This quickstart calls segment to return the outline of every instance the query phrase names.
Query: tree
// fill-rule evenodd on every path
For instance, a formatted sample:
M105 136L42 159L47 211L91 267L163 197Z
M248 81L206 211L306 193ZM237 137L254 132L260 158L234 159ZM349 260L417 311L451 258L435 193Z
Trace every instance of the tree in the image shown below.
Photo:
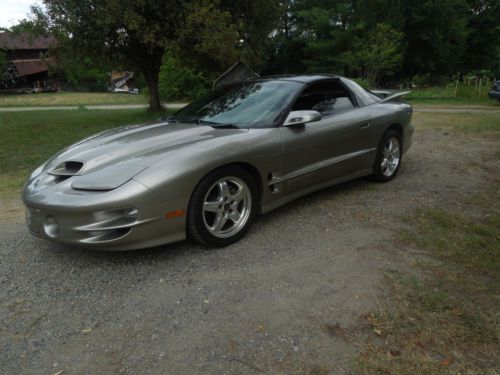
M281 5L280 14L272 34L266 41L264 48L264 56L263 74L299 73L305 71L306 67L302 61L305 44L303 39L299 38L300 34L297 27L297 18L295 13L297 4L295 0L284 0Z
M497 0L354 0L283 0L284 7L280 23L276 25L275 32L267 47L269 55L265 71L280 72L280 68L289 71L331 72L350 74L360 71L355 60L351 59L347 65L345 58L356 53L361 42L370 39L370 35L377 30L379 24L384 24L392 31L403 34L398 49L402 55L400 64L395 68L391 68L391 76L396 78L411 77L418 74L429 74L434 77L447 76L463 71L464 67L470 66L493 69L500 53L500 25L497 20L500 4ZM381 74L383 80L389 70Z
M188 6L183 28L179 29L178 36L176 43L169 46L168 51L170 55L175 55L178 59L183 61L186 66L206 72L219 71L226 68L240 57L240 53L238 50L239 40L239 36L235 26L232 22L231 15L228 11L218 8L215 3L208 2L200 4L196 2Z
M142 72L149 88L150 98L150 110L160 110L160 101L158 87L158 78L163 56L167 49L200 61L215 61L229 66L238 54L239 41L238 28L230 22L231 18L230 10L223 9L218 0L190 0L181 2L177 1L136 0L44 0L45 10L39 8L33 10L38 17L46 19L50 29L64 33L76 48L86 54L133 64ZM249 18L245 21L251 23L254 19Z
M58 60L56 76L59 78L65 78L73 89L76 88L81 88L90 91L100 91L107 88L109 85L109 74L112 69L106 62L97 60L91 56L81 58L77 55L74 55L71 50L61 50L58 55Z
M257 69L261 66L265 57L263 55L265 43L278 24L282 13L283 6L279 0L221 0L221 7L229 12L231 16L231 22L237 31L240 44L239 43L240 59Z
M349 45L349 38L351 33L350 22L352 11L351 1L345 0L288 0L283 3L281 20L267 46L270 55L267 70L274 72L280 72L280 67L286 72L342 72L342 62L339 57L341 52L345 51Z
M500 2L497 0L469 0L470 5L468 26L469 30L466 52L464 56L465 68L469 71L483 69L490 70L495 74L500 75L500 24L499 20L500 10Z
M379 83L382 76L388 77L396 72L400 68L403 57L403 50L402 45L403 37L403 33L397 31L385 24L378 24L374 29L366 33L362 33L363 37L357 37L352 40L352 46L350 50L343 55L345 65L352 71L357 71L372 87L376 87Z
M407 75L411 77L415 74L430 73L434 75L450 75L460 70L463 57L466 47L467 31L467 5L465 0L437 0L429 1L412 0L403 2L404 24L402 29L407 39L407 48L403 66Z
M162 99L171 100L177 100L196 99L210 91L215 77L208 76L199 70L185 65L171 53L167 52L163 58L163 63L160 70L159 81L159 88Z
M466 51L468 9L467 0L429 0L425 1L417 0L358 0L355 7L356 23L361 24L368 29L373 29L379 23L385 23L395 30L404 33L406 47L403 58L402 73L409 77L418 74L425 74L429 73L435 76L444 75L452 75L462 68L463 57Z

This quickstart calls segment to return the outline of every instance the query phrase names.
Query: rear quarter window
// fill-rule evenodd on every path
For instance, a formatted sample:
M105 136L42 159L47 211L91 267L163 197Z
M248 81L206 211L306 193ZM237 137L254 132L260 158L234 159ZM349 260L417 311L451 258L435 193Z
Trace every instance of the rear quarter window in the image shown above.
M363 105L369 105L380 101L380 98L374 94L363 88L355 82L348 79L342 79L342 81L353 93L357 98L359 103Z

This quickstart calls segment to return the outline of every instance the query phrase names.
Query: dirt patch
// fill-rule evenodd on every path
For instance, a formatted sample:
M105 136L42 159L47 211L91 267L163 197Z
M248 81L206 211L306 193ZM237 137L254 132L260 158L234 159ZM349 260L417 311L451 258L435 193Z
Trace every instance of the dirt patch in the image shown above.
M0 199L0 223L4 222L8 222L13 223L11 222L19 223L23 222L25 210L23 204L21 200L11 199Z

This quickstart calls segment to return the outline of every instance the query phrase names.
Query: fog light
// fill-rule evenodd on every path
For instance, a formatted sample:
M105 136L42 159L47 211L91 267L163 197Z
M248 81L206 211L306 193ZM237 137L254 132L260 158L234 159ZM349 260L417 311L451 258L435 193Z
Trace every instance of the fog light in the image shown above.
M44 224L44 230L46 234L50 237L56 237L59 233L59 226L57 221L55 217L49 215L45 217Z

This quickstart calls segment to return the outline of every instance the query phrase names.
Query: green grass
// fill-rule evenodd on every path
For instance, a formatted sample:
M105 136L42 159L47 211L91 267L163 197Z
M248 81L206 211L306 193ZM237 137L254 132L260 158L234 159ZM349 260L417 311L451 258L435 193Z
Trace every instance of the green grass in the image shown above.
M147 98L142 95L135 95L119 93L79 92L60 92L58 93L41 93L6 95L0 95L0 107L31 106L68 106L91 105L133 104L147 104Z
M11 112L0 113L0 197L10 197L19 193L23 183L31 171L59 150L82 138L106 129L129 124L140 123L160 118L160 113L149 113L144 110L132 110L52 111Z
M406 241L414 244L419 248L432 250L432 254L449 263L453 263L457 266L464 267L483 276L488 276L500 282L500 212L488 212L477 218L473 218L454 212L445 211L438 209L428 209L426 210L419 210L408 220L413 228L402 232L402 238Z
M500 102L487 98L465 99L467 98L419 98L405 97L405 101L417 107L437 107L441 108L466 107L490 107L493 109L500 109Z
M472 134L490 134L495 137L500 137L500 115L497 113L415 113L413 117L413 123L417 129L422 128L433 128L452 129Z
M408 97L414 99L454 99L459 98L476 100L475 99L488 99L488 93L493 85L492 81L489 85L475 86L473 83L468 85L460 82L457 86L453 83L443 86L434 86L413 88Z
M488 86L483 85L480 90L478 86L462 84L461 82L456 89L455 84L450 84L445 86L427 87L414 88L411 93L405 96L405 99L412 104L419 106L438 106L442 107L455 106L490 106L500 108L500 104L499 102L488 97L488 93L492 85L493 84L488 84Z
M417 264L417 276L410 276L399 271L386 273L385 284L390 295L388 301L376 312L367 315L364 333L369 338L362 345L363 351L356 360L356 372L368 374L497 374L500 367L500 299L498 292L500 288L500 214L498 204L500 197L499 185L500 181L496 175L490 189L479 196L471 198L467 203L475 207L475 215L469 211L457 212L438 209L419 210L412 216L407 218L408 228L401 233L402 245L416 247L426 252L429 258Z

